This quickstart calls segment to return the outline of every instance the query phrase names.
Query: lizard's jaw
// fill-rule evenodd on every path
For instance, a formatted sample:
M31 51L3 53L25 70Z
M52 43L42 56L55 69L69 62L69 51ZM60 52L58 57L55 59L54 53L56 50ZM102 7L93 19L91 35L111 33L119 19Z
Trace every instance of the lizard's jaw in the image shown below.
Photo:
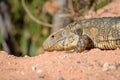
M68 50L74 49L76 46L75 44L74 45L71 45L70 43L69 44L65 44L69 42L65 42L65 41L59 41L59 42L57 42L56 44L51 44L51 45L49 44L49 46L47 45L45 46L45 44L43 44L43 48L44 48L44 50L46 50L46 51L62 51L64 50L67 51ZM74 45L75 45L75 46Z
M64 50L63 43L64 45L64 40L60 40L56 42L55 41L53 42L50 41L49 43L49 39L47 39L43 44L43 49L47 51L52 51L56 50L59 51Z

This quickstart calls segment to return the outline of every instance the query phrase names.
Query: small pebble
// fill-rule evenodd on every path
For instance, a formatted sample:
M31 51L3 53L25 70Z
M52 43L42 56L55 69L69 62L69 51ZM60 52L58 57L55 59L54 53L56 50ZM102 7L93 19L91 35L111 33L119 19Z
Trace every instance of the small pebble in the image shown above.
M117 67L115 65L111 65L108 63L104 63L103 66L102 70L104 71L111 70L115 70Z
M36 70L36 66L32 66L32 69L33 71Z
M37 73L42 73L42 71L43 70L39 69L38 68Z
M102 69L103 71L107 71L109 68L110 64L106 62L105 64L104 62Z

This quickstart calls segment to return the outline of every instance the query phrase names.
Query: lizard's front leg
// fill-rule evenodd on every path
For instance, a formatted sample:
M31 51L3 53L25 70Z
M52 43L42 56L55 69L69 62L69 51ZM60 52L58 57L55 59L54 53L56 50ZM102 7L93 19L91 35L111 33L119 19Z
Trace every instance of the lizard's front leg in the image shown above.
M86 35L82 35L80 38L78 43L75 49L74 48L74 52L81 52L85 50L85 49L89 49L94 47L93 44L92 40Z

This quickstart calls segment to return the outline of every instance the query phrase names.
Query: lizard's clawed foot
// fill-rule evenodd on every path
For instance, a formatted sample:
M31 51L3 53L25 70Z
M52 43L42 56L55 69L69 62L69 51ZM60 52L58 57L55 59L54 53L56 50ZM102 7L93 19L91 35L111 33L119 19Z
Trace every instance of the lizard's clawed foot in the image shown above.
M69 54L74 53L79 53L79 51L75 49L72 51L66 51L65 53Z

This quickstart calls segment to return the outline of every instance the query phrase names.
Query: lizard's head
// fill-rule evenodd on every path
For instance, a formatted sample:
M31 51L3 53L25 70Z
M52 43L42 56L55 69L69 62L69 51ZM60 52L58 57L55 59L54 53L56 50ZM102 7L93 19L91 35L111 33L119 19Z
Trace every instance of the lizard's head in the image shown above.
M79 40L79 36L75 34L72 32L70 32L70 31L63 28L51 34L43 44L43 46L44 50L49 51L58 50L56 51L66 50L70 50L75 48Z

